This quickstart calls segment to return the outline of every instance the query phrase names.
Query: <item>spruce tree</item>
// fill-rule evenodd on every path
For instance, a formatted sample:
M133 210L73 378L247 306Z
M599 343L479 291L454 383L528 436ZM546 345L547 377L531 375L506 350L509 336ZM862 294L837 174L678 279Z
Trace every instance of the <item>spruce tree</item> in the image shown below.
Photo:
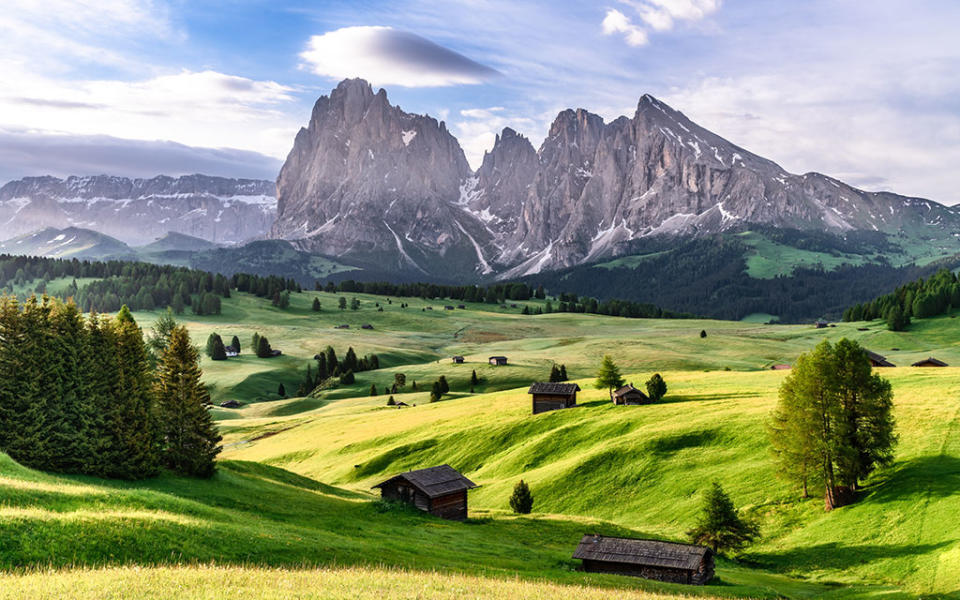
M231 342L231 345L238 354L241 352L241 345L238 336L234 335Z
M222 439L218 432L209 412L210 399L207 389L201 381L201 373L198 354L191 344L188 332L184 327L177 327L172 334L170 345L163 357L156 387L164 439L163 459L167 467L180 474L199 477L211 477L215 471L215 460L221 449L219 443Z
M269 340L264 336L260 336L258 342L256 353L258 358L272 358L272 349L270 345Z
M56 389L53 396L48 399L47 417L49 421L48 447L52 460L48 469L68 473L85 473L90 471L95 458L93 447L94 439L100 433L93 429L95 422L92 404L89 396L90 386L86 378L85 360L88 346L84 321L78 309L72 301L66 304L58 301L53 303L50 320L51 359L55 362L56 379L50 382Z
M286 392L285 387L283 383L279 383L277 393L281 398L286 398Z
M325 354L321 353L316 356L317 368L316 377L314 387L315 387L325 381L329 376Z
M221 337L218 334L215 339L212 351L210 357L211 359L216 361L223 360L227 359L226 351Z
M313 298L312 309L315 312L320 312L321 310L321 305L320 301L318 297Z
M442 395L446 395L450 390L448 383L445 377L441 375L438 380L439 387Z
M597 377L595 384L596 389L608 389L612 401L614 389L624 386L624 381L617 366L609 355L605 355L598 370Z
M560 377L561 377L560 381L568 381L568 377L566 368L564 364L560 364Z
M442 394L439 382L435 381L432 386L430 394L430 402L436 402L442 398Z
M473 370L471 376L471 386L477 386L479 383L479 379L477 375L475 370Z
M369 396L373 397L378 395L377 390L376 384L372 382L370 389Z
M355 376L353 370L348 370L341 374L339 378L340 383L346 385L351 385L355 383Z
M219 335L215 331L208 336L205 347L205 354L209 357L213 357L214 350L218 340L220 340L220 344L222 347L222 340Z
M251 339L251 348L255 354L259 347L260 333L254 332Z
M358 369L358 362L356 354L353 348L349 347L347 352L343 360L340 364L342 370L352 370L356 372Z
M156 365L169 342L169 338L172 331L177 325L173 311L168 308L155 322L151 329L151 332L146 341L147 347L150 354L152 364Z
M549 382L560 382L561 380L560 370L556 364L554 364L551 369L549 377Z
M335 369L339 366L339 362L337 358L336 353L332 346L327 346L325 351L326 359L326 366L329 373L333 374L334 369Z
M528 485L521 479L515 486L512 494L509 500L509 504L514 513L521 514L529 514L532 510L534 500Z
M687 533L694 543L709 545L715 553L723 550L738 550L753 541L759 534L758 530L754 524L741 519L731 500L718 483L714 482L705 495L701 516L695 528Z
M396 404L396 402L393 396L391 396L393 395L389 396L387 403L386 402L387 406L395 406Z

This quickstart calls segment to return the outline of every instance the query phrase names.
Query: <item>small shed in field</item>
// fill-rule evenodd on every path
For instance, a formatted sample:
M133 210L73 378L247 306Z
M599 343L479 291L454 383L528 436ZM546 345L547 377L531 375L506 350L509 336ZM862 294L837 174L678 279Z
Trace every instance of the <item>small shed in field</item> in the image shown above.
M886 357L883 356L871 351L867 351L868 358L870 362L872 367L895 367L895 365L887 360Z
M944 362L932 357L927 358L912 364L913 367L948 367L947 363Z
M372 487L380 489L383 498L406 502L423 511L438 517L450 520L465 520L468 514L467 495L468 490L478 486L447 464L435 467L405 472Z
M770 367L771 370L790 370L792 367L788 364L775 364Z
M456 364L463 364L464 362L464 357L462 356L453 356L452 358L452 362Z
M490 365L499 366L503 366L507 365L507 356L491 356L488 360Z
M554 410L568 408L576 406L576 393L581 390L578 385L570 383L541 382L532 384L527 392L532 395L532 414L537 414Z
M671 583L704 585L714 577L714 558L712 550L707 547L653 540L608 537L596 535L584 535L572 558L582 560L583 571L627 575Z
M374 328L372 324L362 324L361 327L362 329L367 330L373 330Z
M225 408L238 408L243 405L239 401L235 400L229 400L221 403L219 406Z
M819 320L815 322L816 329L821 329L826 328L830 325L829 324L828 322L821 320Z
M614 391L613 396L613 402L617 405L638 405L650 403L649 397L643 392L632 385L628 384Z

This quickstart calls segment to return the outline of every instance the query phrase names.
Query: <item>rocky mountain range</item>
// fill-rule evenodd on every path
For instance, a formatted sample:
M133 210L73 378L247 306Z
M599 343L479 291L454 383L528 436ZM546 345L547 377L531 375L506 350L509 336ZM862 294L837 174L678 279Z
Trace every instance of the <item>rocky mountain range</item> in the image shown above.
M693 236L745 229L753 225L844 234L851 231L877 231L892 235L914 230L936 231L939 236L960 232L960 214L953 209L925 199L866 192L819 173L795 175L701 127L651 95L641 96L634 115L607 122L584 108L559 112L539 150L514 130L504 129L476 172L470 170L459 145L443 123L427 116L410 114L390 104L383 88L375 93L367 81L346 80L316 102L308 127L300 130L277 182L278 213L272 236L294 241L301 248L362 263L432 274L448 274L452 271L515 277L629 253L632 242L654 236Z
M5 240L50 227L60 229L73 227L94 230L133 246L146 245L170 232L187 235L220 244L236 244L265 236L276 216L275 185L270 181L226 178L197 175L177 177L160 176L149 179L133 179L102 175L61 179L53 177L31 177L7 183L0 190L0 238Z

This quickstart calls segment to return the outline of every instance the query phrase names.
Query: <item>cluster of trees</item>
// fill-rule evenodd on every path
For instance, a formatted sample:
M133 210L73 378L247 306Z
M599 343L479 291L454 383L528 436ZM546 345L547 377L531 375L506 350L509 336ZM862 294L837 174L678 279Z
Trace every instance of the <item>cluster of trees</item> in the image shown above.
M449 393L450 388L445 376L441 375L431 386L430 399L431 402L436 402L441 400L443 396Z
M42 470L136 480L156 475L163 466L185 475L207 477L213 474L220 438L208 412L209 396L200 379L198 356L186 330L169 319L160 319L148 344L126 306L112 319L95 314L85 317L75 303L31 296L21 305L15 298L5 297L0 300L0 449L22 464Z
M568 380L566 368L564 364L558 365L554 364L551 369L551 372L549 378L549 382L563 382ZM475 370L474 373L475 376Z
M226 352L226 347L220 335L213 331L208 337L205 348L205 354L213 360L225 360L228 358ZM238 355L241 351L241 346L238 336L233 336L230 346Z
M897 440L891 411L893 395L889 382L873 372L866 351L857 343L843 338L835 346L825 340L809 353L802 355L780 388L779 401L769 426L770 442L779 467L778 472L802 489L803 496L807 497L811 488L823 490L827 510L851 503L860 484L877 468L889 464Z
M352 280L347 280L337 283L329 281L325 286L318 281L315 286L315 290L333 293L361 293L401 297L415 297L425 299L439 299L446 298L468 302L502 303L506 300L527 300L533 298L544 299L546 295L542 285L536 288L523 283L497 283L485 287L473 285L447 285L427 283L359 282Z
M275 298L285 292L301 292L302 288L294 279L275 276L263 276L246 273L236 273L230 279L231 286L238 291L249 293L262 298Z
M379 369L380 365L379 357L375 354L358 357L352 346L348 348L342 359L338 358L336 351L332 346L328 346L324 351L315 355L314 364L308 364L304 379L297 391L300 396L306 396L332 378L337 378L341 384L348 385L355 383L355 373ZM400 386L405 385L405 375L397 374L404 378ZM395 385L400 381L395 377Z
M252 335L251 346L254 350L258 358L270 358L274 357L274 352L267 337L265 336L261 336L257 331Z
M609 355L605 355L598 370L595 385L595 389L608 389L612 401L614 390L623 386L625 382L618 367ZM666 383L660 374L656 372L645 384L647 395L652 402L658 402L665 396L668 388Z
M180 267L166 266L137 262L110 261L106 262L55 259L38 257L0 256L0 286L9 290L12 285L23 285L39 280L36 288L40 294L46 291L47 284L55 279L70 277L76 279L94 278L98 279L80 287L75 280L56 296L62 299L72 298L84 312L116 312L125 304L132 310L152 310L170 306L179 315L188 307L192 307L195 314L220 314L220 297L230 297L230 282L224 276Z
M719 483L714 482L704 497L701 514L695 527L686 533L694 543L709 545L715 553L724 550L738 550L753 541L759 534L759 529L755 523L742 517L735 507L732 501Z
M960 308L960 279L951 270L941 269L925 280L921 278L896 288L894 292L880 296L871 301L851 306L844 311L842 316L844 321L865 321L881 318L885 320L889 329L895 331L903 331L909 326L911 317L924 318L948 314L955 308Z

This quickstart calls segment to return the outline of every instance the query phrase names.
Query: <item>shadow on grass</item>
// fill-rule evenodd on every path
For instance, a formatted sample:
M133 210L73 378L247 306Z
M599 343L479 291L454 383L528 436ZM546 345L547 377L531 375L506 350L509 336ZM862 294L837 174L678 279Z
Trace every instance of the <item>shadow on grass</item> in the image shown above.
M352 499L368 497L360 493L328 485L323 483L281 468L255 462L230 460L221 462L222 466L239 475L256 477L267 482L291 486L306 490L318 492L332 496Z
M712 394L668 395L659 401L657 404L667 404L687 402L698 402L748 399L761 397L759 394L745 393L733 393L729 394Z
M742 564L787 572L810 572L826 568L835 569L846 569L884 559L926 554L950 545L950 540L934 544L888 545L858 545L838 543L827 543L774 552L746 555Z
M938 455L919 457L897 463L888 471L885 478L872 484L863 491L863 496L871 502L890 502L901 501L912 495L929 494L939 497L944 497L956 494L960 487L960 459L951 456Z

